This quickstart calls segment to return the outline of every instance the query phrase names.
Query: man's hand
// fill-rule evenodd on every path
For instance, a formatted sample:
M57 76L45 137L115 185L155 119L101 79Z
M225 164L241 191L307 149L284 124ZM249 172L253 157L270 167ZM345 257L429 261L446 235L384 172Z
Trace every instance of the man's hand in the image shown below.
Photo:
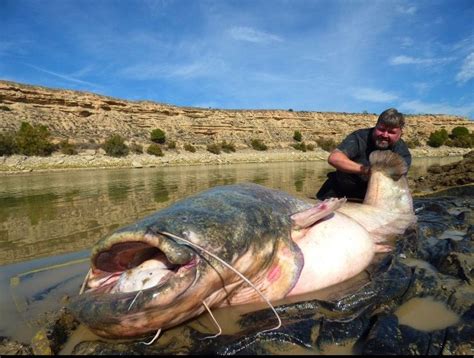
M370 176L370 166L366 166L362 165L360 167L361 174L360 172L362 179L367 182Z

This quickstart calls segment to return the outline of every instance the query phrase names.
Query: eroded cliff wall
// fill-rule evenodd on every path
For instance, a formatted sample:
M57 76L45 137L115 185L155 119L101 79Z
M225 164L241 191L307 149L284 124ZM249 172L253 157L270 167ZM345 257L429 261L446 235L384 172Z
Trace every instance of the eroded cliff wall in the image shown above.
M121 134L129 143L133 141L140 144L149 143L150 131L158 127L165 131L167 138L176 141L178 147L188 142L200 148L212 142L225 140L234 143L238 149L247 147L251 138L259 138L271 148L285 148L294 143L293 136L295 130L301 131L305 143L314 143L319 137L332 138L337 142L353 130L374 125L378 114L268 110L227 110L181 107L145 101L129 101L85 92L54 89L5 81L0 81L0 131L4 132L18 129L22 121L34 124L43 124L47 126L55 140L69 138L71 142L84 143L94 140L98 144L113 133ZM417 115L408 117L404 136L406 140L417 138L424 144L432 131L443 128L449 131L456 126L466 126L470 131L474 130L474 122L463 117L447 115Z

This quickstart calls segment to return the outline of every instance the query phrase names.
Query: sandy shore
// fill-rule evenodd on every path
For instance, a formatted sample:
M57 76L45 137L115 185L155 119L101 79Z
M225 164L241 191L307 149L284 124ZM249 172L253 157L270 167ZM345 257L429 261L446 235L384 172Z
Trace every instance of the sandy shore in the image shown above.
M183 150L165 151L163 158L147 154L131 154L125 157L117 158L108 156L101 150L90 150L74 155L67 155L55 153L49 157L30 157L18 155L0 157L0 175L17 174L31 172L82 169L125 168L160 167L165 166L202 165L217 165L241 163L283 162L296 161L326 161L329 153L318 148L313 151L303 152L291 149L276 149L265 151L257 151L250 149L246 149L231 153L222 153L218 155L205 151L191 153ZM423 147L410 150L414 158L433 157L461 156L471 150L466 148L453 148L443 146L439 148Z

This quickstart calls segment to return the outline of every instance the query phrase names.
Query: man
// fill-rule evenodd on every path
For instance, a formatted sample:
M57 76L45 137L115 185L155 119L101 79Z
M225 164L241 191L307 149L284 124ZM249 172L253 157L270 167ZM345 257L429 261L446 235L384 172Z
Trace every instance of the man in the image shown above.
M379 150L390 150L400 155L406 162L409 168L411 164L411 155L405 142L401 139L403 127L405 123L405 119L402 113L399 113L395 108L390 108L381 113L378 119L375 127L360 129L347 136L330 154L327 162L338 170L327 174L328 178L316 195L317 199L323 200L330 197L346 197L350 200L360 201L364 199L367 190L368 176L370 172L369 161L369 156L372 151Z

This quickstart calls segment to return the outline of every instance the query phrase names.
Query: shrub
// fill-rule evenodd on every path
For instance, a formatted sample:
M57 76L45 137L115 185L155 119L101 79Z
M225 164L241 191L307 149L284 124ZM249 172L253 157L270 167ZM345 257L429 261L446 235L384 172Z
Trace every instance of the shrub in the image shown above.
M292 144L292 147L297 150L299 150L303 152L306 152L307 151L306 144L303 142L299 143L296 143Z
M235 152L236 151L235 146L233 143L228 143L224 140L220 145L222 149L225 153Z
M184 143L184 148L185 150L193 153L197 151L196 150L195 147L191 144L186 143L185 145Z
M13 133L0 133L0 156L6 155L6 156L10 155L15 154L17 150L15 142L15 134Z
M176 142L174 141L169 141L167 145L167 148L170 149L176 149Z
M131 152L138 154L142 154L143 152L143 146L134 142L130 144L129 148Z
M210 144L208 144L206 148L207 150L208 151L214 154L220 154L222 148L221 148L220 144L214 143Z
M315 144L307 144L306 147L307 150L310 151L314 151L315 146L313 145Z
M164 144L166 140L165 132L160 129L155 129L151 132L150 137L151 141L156 142L154 143Z
M295 130L294 132L293 139L298 142L301 142L302 138L302 135L300 131Z
M253 138L255 139L251 139L251 145L253 149L260 151L264 151L268 149L267 145L262 142L262 140Z
M56 148L54 144L49 141L49 132L46 126L42 125L35 125L33 126L26 122L22 122L20 128L17 132L15 136L15 142L18 153L23 154L29 156L34 155L43 156L47 156L51 154Z
M333 138L318 138L316 141L319 147L328 152L329 152L336 148L337 145Z
M431 133L427 142L428 145L432 147L439 147L445 143L448 138L448 134L446 130L443 127L443 129L435 131Z
M149 147L148 145L147 152L148 154L158 156L164 156L164 154L161 148L158 144L154 143L152 143Z
M124 143L124 140L120 135L116 134L106 139L102 147L105 151L107 155L111 156L116 157L126 156L128 154L129 150L128 146Z
M448 139L444 144L451 147L453 147L472 148L474 140L473 136L467 135L468 136L465 135L460 137L452 139Z
M460 126L453 128L451 131L451 139L461 138L462 137L469 136L469 130L465 127Z
M62 154L71 155L76 155L78 152L75 145L71 143L69 143L68 139L64 140L59 143L59 148Z

